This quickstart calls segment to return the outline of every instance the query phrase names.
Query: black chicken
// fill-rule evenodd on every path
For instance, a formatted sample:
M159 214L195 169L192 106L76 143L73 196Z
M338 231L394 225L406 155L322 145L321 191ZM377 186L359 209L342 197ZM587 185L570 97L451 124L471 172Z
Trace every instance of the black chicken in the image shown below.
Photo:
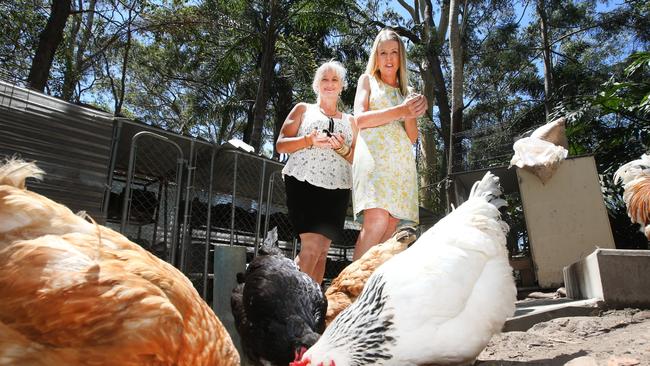
M303 273L293 261L285 257L278 247L265 245L260 249L259 254L249 265L244 275L238 275L239 284L233 291L231 298L231 307L244 352L255 365L288 365L299 354L313 345L318 339L325 328L325 315L327 308L327 301L320 286L307 275Z

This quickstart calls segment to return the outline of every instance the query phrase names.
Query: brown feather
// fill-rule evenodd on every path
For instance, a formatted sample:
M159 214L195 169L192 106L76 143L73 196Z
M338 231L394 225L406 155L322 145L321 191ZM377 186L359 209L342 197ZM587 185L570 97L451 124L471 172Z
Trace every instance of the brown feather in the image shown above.
M632 222L640 224L643 231L646 226L650 225L650 177L644 177L646 178L636 180L627 187L624 194L624 199L626 203L628 214Z

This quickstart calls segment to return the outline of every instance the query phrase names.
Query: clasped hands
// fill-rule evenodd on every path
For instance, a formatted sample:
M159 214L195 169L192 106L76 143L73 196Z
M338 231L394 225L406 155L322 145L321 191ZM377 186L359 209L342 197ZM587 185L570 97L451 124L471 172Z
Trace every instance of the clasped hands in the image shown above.
M326 130L320 131L314 129L308 136L314 147L329 148L333 149L336 153L345 158L352 152L350 146L345 143L345 138L341 132L337 133L332 133Z
M422 116L427 110L428 105L427 100L423 95L416 93L410 93L403 102L402 105L406 114L403 118L416 118Z

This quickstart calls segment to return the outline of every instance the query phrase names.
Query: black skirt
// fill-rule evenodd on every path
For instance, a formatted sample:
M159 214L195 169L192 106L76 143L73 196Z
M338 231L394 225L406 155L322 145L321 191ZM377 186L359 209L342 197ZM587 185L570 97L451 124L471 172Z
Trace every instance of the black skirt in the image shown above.
M302 233L318 233L323 235L335 242L340 241L343 233L345 219L351 194L351 189L328 189L316 186L306 182L300 181L292 176L284 175L284 178L289 216L296 236Z

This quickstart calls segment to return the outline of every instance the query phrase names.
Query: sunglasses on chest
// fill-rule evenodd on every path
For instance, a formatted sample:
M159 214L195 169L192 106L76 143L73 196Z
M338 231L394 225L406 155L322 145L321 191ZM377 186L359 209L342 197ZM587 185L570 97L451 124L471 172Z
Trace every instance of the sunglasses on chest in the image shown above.
M328 129L324 129L322 132L326 134L329 137L331 137L334 130L334 122L332 117L329 117L329 124Z

